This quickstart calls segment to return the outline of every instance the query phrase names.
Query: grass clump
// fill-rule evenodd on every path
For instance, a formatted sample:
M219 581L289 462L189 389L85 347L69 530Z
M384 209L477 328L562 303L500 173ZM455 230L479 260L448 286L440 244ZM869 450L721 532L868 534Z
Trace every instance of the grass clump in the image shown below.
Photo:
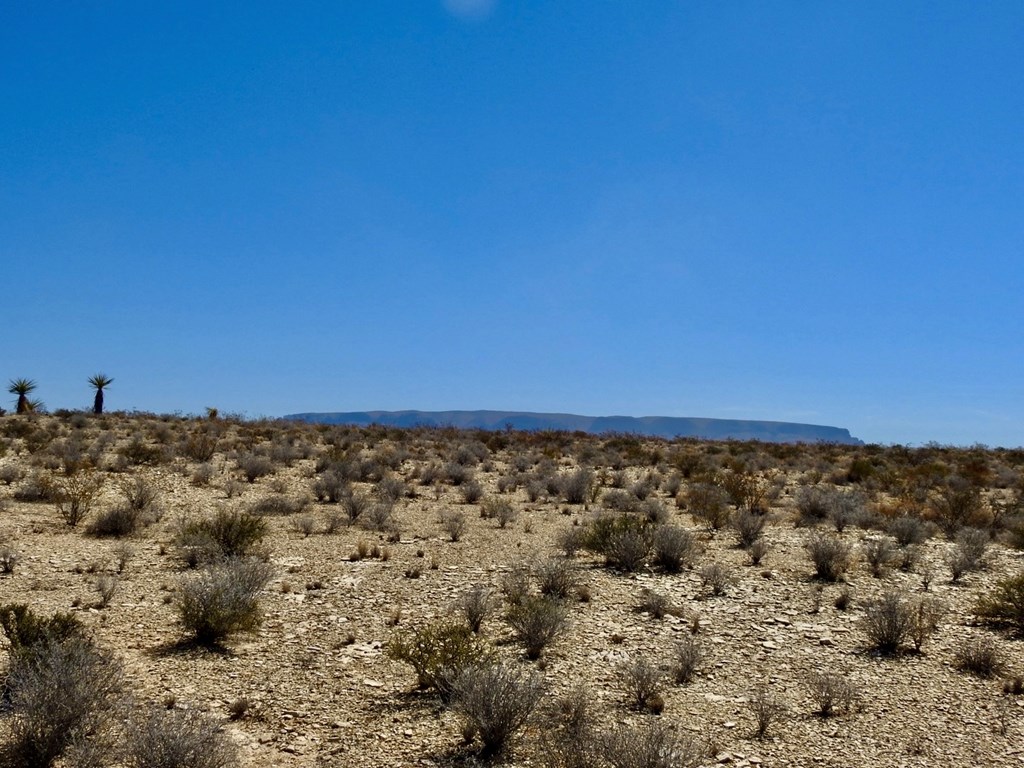
M991 637L978 637L967 640L958 646L954 654L954 663L958 669L981 678L990 679L1002 671L1004 664L1003 658L998 645Z

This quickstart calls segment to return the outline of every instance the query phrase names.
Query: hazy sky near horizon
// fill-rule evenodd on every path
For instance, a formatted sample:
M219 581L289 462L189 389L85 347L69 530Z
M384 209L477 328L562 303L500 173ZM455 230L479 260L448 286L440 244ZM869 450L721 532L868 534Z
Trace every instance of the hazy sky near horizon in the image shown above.
M306 411L388 409L493 409L782 420L842 426L871 442L1024 445L1024 4L1017 2L554 2L538 0L395 0L312 2L54 3L42 1L0 7L0 262L5 283L0 378L31 377L49 408L89 406L88 375L113 375L108 408L188 413L210 406L254 416Z

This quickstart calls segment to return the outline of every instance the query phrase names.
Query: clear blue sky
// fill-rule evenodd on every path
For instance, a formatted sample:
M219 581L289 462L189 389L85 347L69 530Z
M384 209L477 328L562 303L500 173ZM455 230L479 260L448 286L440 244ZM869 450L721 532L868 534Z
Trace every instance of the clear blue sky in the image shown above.
M393 0L314 2L40 2L0 5L0 265L4 287L0 379L31 377L49 408L89 406L88 376L101 370L114 378L107 407L189 413L211 406L255 416L321 410L478 408L788 420L844 426L868 442L1022 445L1024 435L1024 4L1017 2L633 2L522 0Z

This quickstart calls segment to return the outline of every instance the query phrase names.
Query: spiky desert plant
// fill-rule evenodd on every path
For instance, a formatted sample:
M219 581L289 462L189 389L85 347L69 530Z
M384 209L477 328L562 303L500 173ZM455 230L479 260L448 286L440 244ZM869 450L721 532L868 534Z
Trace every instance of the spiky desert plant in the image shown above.
M31 411L28 395L36 389L37 385L35 381L27 378L18 378L10 381L8 391L10 393L18 396L16 411L19 414L24 414Z
M96 390L94 400L93 409L93 413L98 415L103 413L104 399L104 388L113 383L114 379L102 373L97 373L87 380L90 385Z

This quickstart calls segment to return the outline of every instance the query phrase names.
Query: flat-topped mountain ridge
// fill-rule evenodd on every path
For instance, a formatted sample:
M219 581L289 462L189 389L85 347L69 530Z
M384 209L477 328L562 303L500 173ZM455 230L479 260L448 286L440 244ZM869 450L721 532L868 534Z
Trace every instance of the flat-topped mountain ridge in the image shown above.
M282 418L303 422L365 426L373 424L402 427L429 426L447 426L466 429L566 430L595 434L608 433L625 433L665 438L689 437L716 440L755 440L777 443L831 443L855 445L864 444L845 428L822 425L788 422L685 417L647 416L589 416L574 414L487 410L420 411L416 410L388 411L377 410L350 412L314 412L291 414Z

